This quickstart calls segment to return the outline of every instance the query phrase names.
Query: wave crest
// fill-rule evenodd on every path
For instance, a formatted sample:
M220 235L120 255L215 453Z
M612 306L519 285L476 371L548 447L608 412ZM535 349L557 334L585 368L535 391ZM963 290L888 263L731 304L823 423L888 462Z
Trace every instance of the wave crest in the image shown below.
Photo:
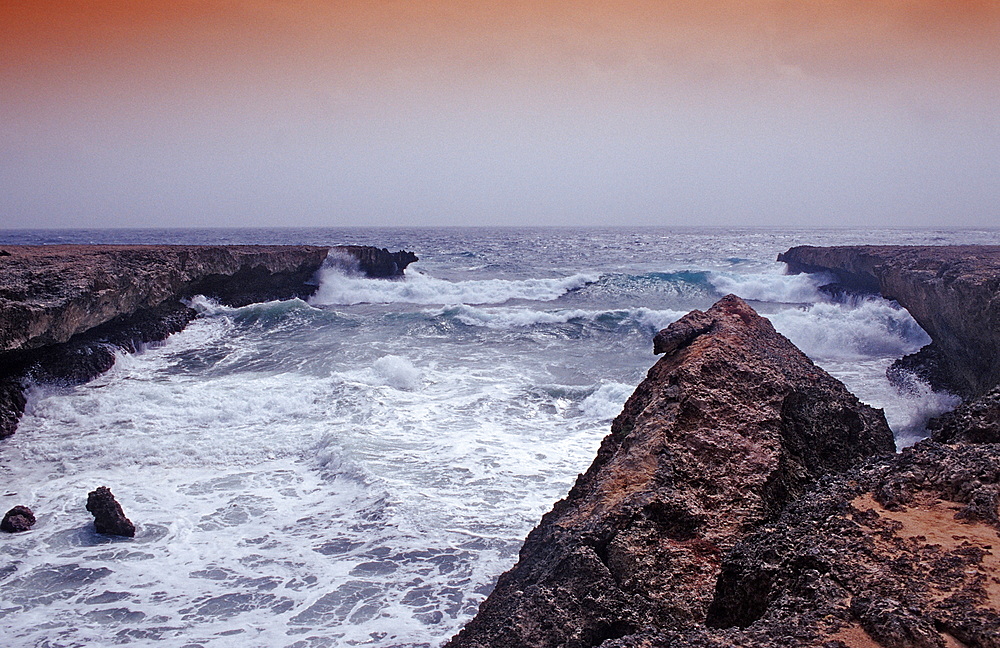
M316 305L347 305L367 303L462 304L499 304L514 299L538 301L552 301L567 293L581 288L598 280L600 276L596 274L582 273L560 278L546 278L515 280L497 279L470 280L453 282L435 278L422 273L405 274L403 279L391 281L350 276L335 267L325 267L320 272L320 285L316 294L310 299L310 303Z

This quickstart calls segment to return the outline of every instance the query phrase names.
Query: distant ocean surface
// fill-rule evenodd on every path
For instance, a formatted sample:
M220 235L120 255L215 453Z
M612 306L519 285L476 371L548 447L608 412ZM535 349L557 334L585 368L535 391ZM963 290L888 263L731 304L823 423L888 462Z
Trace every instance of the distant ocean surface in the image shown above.
M955 398L926 390L900 395L884 378L891 361L923 346L929 339L903 309L880 298L833 304L819 289L826 277L785 274L775 255L798 244L1000 244L1000 230L585 229L436 229L49 230L0 232L0 244L111 243L372 245L414 251L420 258L400 281L373 280L324 269L314 298L232 308L199 298L192 303L202 314L184 331L137 354L121 357L110 372L81 387L35 389L17 434L0 444L3 509L28 504L39 518L32 532L0 538L0 619L5 647L128 645L252 647L440 646L473 616L500 573L513 565L523 537L591 462L613 418L654 361L652 335L693 308L705 309L727 292L743 297L813 359L869 404L884 409L901 447L923 436L926 418L955 405ZM88 490L109 485L139 530L134 541L97 536L84 506Z

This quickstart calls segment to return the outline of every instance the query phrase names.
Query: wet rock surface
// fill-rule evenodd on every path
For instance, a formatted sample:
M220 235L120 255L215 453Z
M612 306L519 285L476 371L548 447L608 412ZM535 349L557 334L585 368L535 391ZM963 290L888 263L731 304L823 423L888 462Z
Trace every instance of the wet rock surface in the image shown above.
M727 617L718 611L716 587L727 555L760 525L777 518L788 503L823 476L845 471L868 457L892 455L893 440L882 413L860 403L843 385L820 369L739 298L728 295L706 312L694 311L657 335L657 350L667 352L627 402L589 470L528 536L515 568L503 575L473 621L447 645L453 647L574 647L651 645L646 640L675 645L665 634L703 629L705 641L715 641L706 623ZM736 613L741 620L756 613L752 611Z
M94 517L95 530L99 533L127 537L135 537L135 526L124 514L121 506L116 500L108 487L102 486L89 493L86 508Z
M361 273L378 278L399 277L407 265L417 260L414 254L364 246L147 246L125 245L55 245L51 246L5 246L6 255L0 258L0 438L13 433L24 406L23 385L27 383L54 382L73 384L87 381L112 367L116 350L134 351L142 343L158 341L184 328L196 314L183 301L200 293L234 307L269 300L308 297L318 288L313 279L331 252L353 259Z
M27 507L18 505L7 511L0 523L0 531L11 533L16 533L29 530L36 522L33 512Z
M791 272L831 272L843 287L857 291L877 293L902 305L931 337L933 350L909 359L910 368L925 373L935 388L945 387L966 398L980 397L1000 384L1000 246L850 246L828 247L799 246L779 255L778 260L787 263Z
M1000 388L996 388L982 397L961 405L953 411L929 422L928 427L931 431L934 440L944 443L970 442L975 443L1000 443Z

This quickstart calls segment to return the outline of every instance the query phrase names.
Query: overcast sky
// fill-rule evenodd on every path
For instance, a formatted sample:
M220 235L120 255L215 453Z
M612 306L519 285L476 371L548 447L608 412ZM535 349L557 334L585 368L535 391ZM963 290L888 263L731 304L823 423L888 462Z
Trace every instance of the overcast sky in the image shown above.
M646 1L308 0L0 0L0 227L299 226L501 224L1000 226L1000 3L995 0L654 0Z

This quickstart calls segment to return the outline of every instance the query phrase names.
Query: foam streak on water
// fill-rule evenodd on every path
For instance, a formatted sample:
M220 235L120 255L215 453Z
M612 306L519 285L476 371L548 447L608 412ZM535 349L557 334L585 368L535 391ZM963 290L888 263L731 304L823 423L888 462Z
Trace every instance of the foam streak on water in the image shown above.
M885 381L884 368L928 339L902 308L880 299L832 304L819 288L827 277L785 276L773 256L791 245L894 242L998 242L996 232L723 232L715 230L469 230L296 231L260 230L251 232L104 233L104 242L367 243L415 250L422 259L401 281L369 280L333 266L324 270L316 297L231 308L200 297L190 302L201 314L186 330L137 354L120 357L114 369L85 386L35 388L18 434L0 443L0 473L6 505L28 504L39 518L34 530L0 541L0 610L7 646L175 645L229 647L439 646L470 618L500 573L512 565L525 534L589 465L612 419L653 362L651 335L693 308L705 309L726 292L741 294L812 358L871 404L884 408L902 446L920 438L926 416L954 405L954 398L919 390L901 396ZM135 540L114 540L95 534L84 506L89 489L109 485L139 529ZM92 233L48 233L64 242L96 240Z

